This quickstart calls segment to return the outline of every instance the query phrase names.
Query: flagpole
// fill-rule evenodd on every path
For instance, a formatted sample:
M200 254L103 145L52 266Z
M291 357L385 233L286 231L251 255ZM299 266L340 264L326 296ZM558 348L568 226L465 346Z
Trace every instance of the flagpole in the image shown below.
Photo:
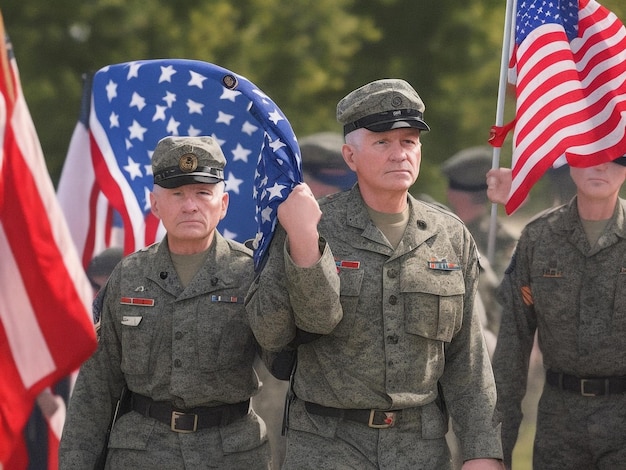
M510 54L511 40L511 35L513 20L513 13L515 10L516 0L507 0L506 4L502 48L499 82L495 126L502 126L504 119L504 109L507 84L508 66ZM492 265L494 264L498 208L498 204L492 202L491 211L491 216L488 237L487 254L487 258ZM501 147L493 146L492 169L499 168L500 153Z

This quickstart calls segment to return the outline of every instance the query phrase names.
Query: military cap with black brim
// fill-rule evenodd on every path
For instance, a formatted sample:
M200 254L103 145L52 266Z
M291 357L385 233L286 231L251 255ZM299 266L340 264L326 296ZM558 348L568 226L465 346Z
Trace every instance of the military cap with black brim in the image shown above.
M400 79L382 79L367 84L353 91L344 97L337 105L337 121L343 125L344 136L359 128L364 128L374 132L382 132L394 129L411 127L427 131L431 130L422 117L426 106L417 93L409 83Z
M189 184L201 183L214 184L224 180L224 169L226 160L218 143L213 138L206 136L196 137L177 136L173 137L165 137L158 142L152 157L154 184L170 189Z

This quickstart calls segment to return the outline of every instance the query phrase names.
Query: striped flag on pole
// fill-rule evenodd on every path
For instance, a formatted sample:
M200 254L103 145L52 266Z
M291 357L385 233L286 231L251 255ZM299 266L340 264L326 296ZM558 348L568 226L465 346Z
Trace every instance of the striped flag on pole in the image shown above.
M0 16L0 29L4 40L0 45L0 258L0 399L0 466L5 465L15 448L20 446L21 431L31 412L36 397L42 390L78 368L92 353L97 345L89 308L92 297L92 291L80 262L58 203L33 123L23 96L14 55Z
M519 207L532 187L549 167L566 162L575 167L587 167L610 161L626 154L626 29L614 14L593 0L518 0L515 22L515 41L511 57L509 81L516 86L516 118L513 143L513 183L505 211L510 214Z

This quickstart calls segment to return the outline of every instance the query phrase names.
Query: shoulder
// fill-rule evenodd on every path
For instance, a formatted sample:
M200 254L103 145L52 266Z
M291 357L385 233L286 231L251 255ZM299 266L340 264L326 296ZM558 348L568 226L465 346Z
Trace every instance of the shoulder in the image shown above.
M555 207L549 208L537 214L528 220L522 232L521 238L531 237L532 238L536 237L538 233L542 232L560 222L566 215L568 211L568 204Z
M151 244L123 257L119 265L126 269L130 269L138 267L143 265L147 260L155 257L159 249L161 242L158 242Z
M249 242L241 243L234 240L224 238L225 241L231 252L231 255L234 256L246 258L252 258L253 254L252 250L249 246Z
M322 197L318 199L318 203L322 212L330 208L337 208L346 205L349 198L351 190L348 190L340 192L334 193Z
M409 197L413 211L419 216L436 221L444 225L458 227L465 229L465 225L459 217L446 206L440 203L421 200L417 199L410 195Z

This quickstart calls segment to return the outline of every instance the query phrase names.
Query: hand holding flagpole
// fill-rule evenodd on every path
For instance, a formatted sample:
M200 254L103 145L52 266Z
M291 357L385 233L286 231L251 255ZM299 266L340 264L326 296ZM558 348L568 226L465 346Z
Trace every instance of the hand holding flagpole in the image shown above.
M516 0L507 0L506 4L504 29L498 93L495 127L500 127L503 125L504 111L507 83L508 65L510 53L513 16L515 10ZM488 237L487 257L490 263L494 264L496 232L498 209L497 203L493 202L491 208L491 216ZM499 168L500 152L501 142L495 146L493 140L495 136L492 134L490 141L493 146L492 170Z

